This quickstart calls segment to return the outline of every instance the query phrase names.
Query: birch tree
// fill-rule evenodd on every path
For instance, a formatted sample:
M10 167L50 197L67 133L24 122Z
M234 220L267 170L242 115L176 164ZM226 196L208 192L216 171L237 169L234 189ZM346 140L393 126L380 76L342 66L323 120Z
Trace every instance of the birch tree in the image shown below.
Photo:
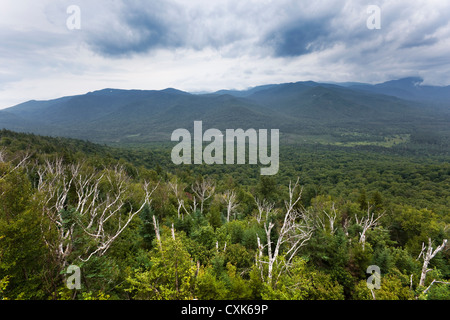
M301 210L296 207L301 198L302 190L299 186L299 178L293 186L290 181L289 188L289 200L285 202L285 208L283 220L280 228L278 231L278 236L276 242L272 244L272 232L275 225L270 219L269 214L264 224L264 228L266 235L266 244L262 246L261 239L257 237L258 250L256 259L257 265L260 268L262 280L271 285L273 284L274 270L277 270L276 279L289 268L293 258L298 251L312 237L313 228L310 222ZM286 245L286 251L284 254L284 259L280 259L281 250L284 245ZM264 259L263 251L267 247L267 259ZM264 265L267 265L267 272L264 271Z
M29 159L32 155L29 151L23 154L15 156L11 159L7 159L9 158L5 148L1 148L0 151L0 163L4 163L8 165L8 168L5 168L0 174L0 180L4 179L6 176L19 169L25 167Z
M355 215L355 217L356 223L362 227L362 231L360 233L359 243L363 244L362 245L363 250L365 249L366 233L369 229L373 229L379 225L378 221L383 215L384 217L384 213L381 214L376 217L375 216L375 212L371 212L371 207L369 206L367 210L367 216L365 216L360 219Z
M93 255L103 256L111 245L126 228L135 216L151 203L151 196L157 185L152 190L148 182L141 184L143 197L139 206L134 209L129 199L133 192L130 180L122 166L118 166L100 171L88 170L81 164L64 165L62 159L51 161L47 160L43 166L37 170L39 178L37 199L42 211L43 217L47 219L48 223L41 223L44 241L53 253L62 268L68 265L69 256L74 252L76 231L80 229L87 239L77 258L84 262L89 261ZM57 236L48 236L53 233Z
M233 190L227 190L222 196L222 201L225 203L227 211L227 222L229 222L232 214L236 215L236 210L239 204L237 200L237 196L235 191Z
M73 245L72 246L73 239L74 225L67 226L64 221L63 214L70 187L73 177L68 178L66 174L62 159L59 158L53 161L46 160L44 165L37 169L39 180L37 188L38 192L38 201L39 205L42 209L42 216L48 219L48 223L44 224L44 218L41 223L41 228L44 241L57 260L59 265L63 268L68 265L67 260L72 251ZM56 234L56 239L50 236L52 229Z
M271 202L269 202L265 199L261 200L257 198L255 198L255 200L257 207L258 212L256 218L256 219L259 224L263 219L265 217L266 221L268 216L274 209L275 204Z
M433 269L428 269L428 266L431 260L435 257L437 253L441 251L445 248L448 239L444 239L442 244L435 249L433 250L431 238L428 238L428 246L427 248L423 242L422 244L422 248L421 252L418 257L417 260L421 257L423 258L423 264L420 278L419 282L419 286L424 286L427 273Z
M313 225L315 229L320 229L329 232L330 234L334 234L336 230L336 226L335 225L337 217L337 214L334 203L332 203L330 209L328 210L317 207L313 208L304 214L311 220Z
M178 180L176 178L175 182L170 182L169 180L168 184L170 188L174 194L177 200L178 207L177 208L177 214L178 218L184 219L184 214L190 215L190 213L186 208L185 204L185 200L183 199L182 195L186 187L181 184L178 184Z
M191 187L194 194L195 195L194 200L194 210L196 209L196 205L195 198L198 198L200 202L200 212L203 213L204 205L205 201L206 201L210 198L211 198L215 191L215 184L212 180L208 179L200 179L202 180L197 180Z

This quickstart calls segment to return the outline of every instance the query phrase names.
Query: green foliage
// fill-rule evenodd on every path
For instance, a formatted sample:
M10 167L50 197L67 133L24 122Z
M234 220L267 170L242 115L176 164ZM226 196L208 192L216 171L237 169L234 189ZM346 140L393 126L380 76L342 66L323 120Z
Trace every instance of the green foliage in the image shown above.
M431 238L436 245L449 237L448 225L450 221L448 213L450 170L448 159L433 154L426 158L401 149L382 149L371 147L303 146L299 148L281 146L280 174L270 177L260 176L255 166L206 166L174 167L170 162L170 148L161 144L145 148L113 148L76 140L44 137L0 131L0 147L5 147L0 167L0 299L74 299L83 300L124 299L328 299L374 299L366 284L368 265L377 265L382 272L381 288L374 290L376 299L450 299L449 285L436 282L424 293L433 280L447 282L450 276L449 250L443 250L430 261L425 287L417 287L423 262L417 259L424 242ZM61 224L57 228L42 212L46 193L38 190L40 170L47 159L53 160L61 157L65 164L83 163L81 174L105 174L97 188L102 200L117 186L114 166L120 163L127 173L127 191L120 199L125 205L117 217L108 221L106 231L124 224L130 210L140 206L143 193L141 186L144 180L159 183L149 204L134 217L105 253L93 255L86 263L80 259L87 249L97 244L80 225L88 219L79 215L74 200L76 190L71 188L62 210L56 213L61 216ZM255 197L273 202L275 209L269 217L274 226L271 233L272 245L276 242L283 222L288 182L298 175L304 187L301 200L295 208L305 213L314 227L311 238L300 248L289 265L282 263L291 241L282 244L274 268L275 279L269 285L262 275L266 273L268 247L261 250L263 264L256 263L259 251L257 238L266 245L265 214L258 223ZM200 177L208 177L216 183L216 194L205 205L203 212L192 210L194 197L190 186ZM58 230L68 230L73 226L72 238L63 243L73 246L63 265L50 245L58 240ZM364 247L360 239L361 225L354 220L366 216L369 207L376 215L384 213L377 227L367 229ZM232 188L237 194L239 214L226 222L226 208L221 200L224 193ZM74 290L67 289L65 269L72 263L80 267L82 289ZM182 201L189 212L177 215L178 201L167 181L178 181ZM15 168L27 151L31 154L28 162ZM153 218L158 222L161 242L157 240Z
M8 299L4 294L9 283L9 276L5 276L4 278L0 279L0 300L8 300Z
M11 168L2 164L5 170L0 181L0 279L7 275L9 280L8 293L8 297L12 299L20 297L24 299L38 299L44 297L45 286L41 286L42 280L42 268L45 263L46 250L41 237L40 221L41 217L38 211L33 210L33 204L31 200L32 192L30 183L24 172L20 170L10 172Z
M109 300L110 298L111 297L103 292L100 291L95 294L91 292L86 293L82 293L82 300Z
M444 223L438 215L429 209L418 209L407 206L395 206L391 214L392 224L392 232L395 236L395 240L413 254L415 255L419 255L422 242L426 243L428 238L430 237L434 239L438 237L444 227Z
M427 293L425 297L425 299L430 300L449 300L450 294L450 286L449 281L445 281L448 283L439 284L441 283L434 284Z
M195 279L196 268L188 252L183 244L183 240L178 238L181 234L177 234L176 239L164 235L161 240L161 249L156 248L150 259L151 265L148 270L136 270L127 280L131 287L125 290L132 294L134 299L166 300L171 299L180 300L193 298L191 288Z
M373 289L373 293L376 300L409 300L414 299L414 293L405 283L404 279L402 280L400 276L389 274L391 275L383 276L381 278L380 289ZM371 290L367 286L366 280L362 280L355 286L355 290L353 295L353 299L358 300L370 300L374 299Z
M306 263L306 260L295 257L292 263L293 265L290 269L290 274L281 276L275 287L265 284L262 295L263 299L290 300L340 300L344 299L343 287L336 282L332 280L330 276L322 272L314 270L309 270Z
M212 267L202 267L199 271L196 283L194 294L195 297L200 300L224 300L229 298L228 295L229 291L226 286L225 282L218 279Z
M251 289L248 285L248 281L242 278L237 272L237 268L232 264L229 261L226 266L227 271L225 276L224 274L223 280L228 288L228 295L227 299L236 300L247 300L251 298L252 293Z
M139 215L140 221L141 219L141 224L139 228L139 233L142 238L143 246L146 249L151 249L155 237L153 223L152 218L154 214L150 206L146 205Z

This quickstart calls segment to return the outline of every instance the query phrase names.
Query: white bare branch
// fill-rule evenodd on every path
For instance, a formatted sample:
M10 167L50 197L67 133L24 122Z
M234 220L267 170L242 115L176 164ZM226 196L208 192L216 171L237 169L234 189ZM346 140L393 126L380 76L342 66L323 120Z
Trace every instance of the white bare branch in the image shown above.
M160 248L160 250L162 250L161 237L160 238L159 224L154 214L152 217L155 233L158 244Z
M103 256L111 245L125 229L136 215L152 202L150 198L159 183L151 190L147 182L143 183L144 198L140 206L134 209L130 204L128 214L124 213L130 191L130 181L124 169L119 166L100 172L88 169L81 164L64 165L62 159L51 161L47 160L37 171L39 178L38 186L39 196L43 216L49 220L48 228L56 230L58 237L53 241L46 239L46 233L43 231L44 241L53 250L62 267L68 263L67 259L74 249L74 230L77 225L90 239L89 244L78 258L85 262L95 255ZM73 191L69 200L69 189Z
M444 284L449 285L450 285L450 282L442 281L437 281L435 278L431 283L422 293L422 294L426 294L431 287L436 283Z
M264 262L268 265L266 280L268 284L272 284L274 266L278 271L277 280L285 270L290 267L292 259L300 248L305 245L312 235L313 228L306 217L301 210L295 207L301 198L302 190L299 186L298 178L295 184L289 183L289 200L285 202L285 212L283 222L278 232L278 237L272 250L271 233L275 224L267 218L264 225L267 240L267 244L263 247L258 236L258 247L257 264L261 269ZM284 256L284 262L280 265L279 255L282 247L286 242L287 250ZM268 261L262 260L262 251L267 246L267 255ZM264 276L261 278L264 280Z
M424 286L427 273L433 269L428 269L428 265L430 261L434 258L436 254L444 249L446 245L448 239L444 239L442 244L439 246L433 251L431 238L428 238L428 247L427 249L424 243L422 243L422 248L421 252L418 257L417 260L422 256L423 260L424 260L422 268L421 275L419 282L419 286Z
M204 206L204 202L207 200L214 194L215 190L215 184L212 180L208 179L201 179L201 181L197 180L191 187L193 192L194 192L195 197L193 198L198 198L200 202L200 212L203 213ZM194 207L196 208L196 206L194 203Z
M184 193L185 187L181 185L179 187L177 178L174 183L173 183L169 181L168 184L172 191L173 191L178 203L177 214L178 218L180 218L184 219L184 215L182 211L186 213L188 215L190 215L190 212L186 209L185 205L185 201L182 197L182 196L183 191ZM180 190L181 187L181 192Z
M1 149L0 150L0 163L8 163L10 166L8 170L0 176L0 180L3 179L10 174L20 168L24 167L30 157L33 154L27 151L25 154L20 154L15 157L15 158L8 160L7 159L7 155L6 150L7 149L3 148ZM17 161L15 165L12 163L16 162Z
M325 210L323 211L327 217L329 221L329 226L331 235L332 234L334 234L335 230L334 224L336 220L337 216L337 215L334 203L333 202L330 214L328 214Z
M227 222L231 221L230 220L230 216L233 214L236 215L236 210L239 204L237 200L237 196L235 191L233 190L227 190L222 196L222 201L225 203L227 211Z
M357 224L361 226L363 229L360 233L360 237L359 242L362 244L363 250L365 249L366 233L369 229L372 229L378 226L378 220L385 214L384 212L376 217L375 216L375 212L370 212L372 207L370 205L367 210L367 216L363 217L359 220L357 216L355 214L355 219Z
M257 198L255 198L256 206L257 204L258 213L256 219L258 223L262 223L261 222L263 218L263 214L265 214L266 221L271 211L272 213L275 206L275 204L267 201L266 199L261 200Z

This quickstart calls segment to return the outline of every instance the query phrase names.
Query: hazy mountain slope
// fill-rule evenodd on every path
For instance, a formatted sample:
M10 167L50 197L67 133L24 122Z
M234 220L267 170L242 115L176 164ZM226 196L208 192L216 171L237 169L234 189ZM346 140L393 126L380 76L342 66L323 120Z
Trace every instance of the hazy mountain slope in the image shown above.
M450 104L450 86L434 86L422 85L423 79L416 77L411 77L402 79L389 81L377 85L362 84L350 85L349 88L362 91L394 96L402 99L416 101L423 101L437 103L445 103L448 107Z
M114 139L119 139L123 136L134 136L138 140L161 138L166 141L170 139L170 135L175 129L182 128L192 130L194 121L203 121L205 129L214 127L222 130L228 128L252 128L265 127L270 123L278 127L288 123L290 119L255 103L228 95L213 96L209 95L186 95L182 98L178 96L165 97L161 100L155 101L151 99L137 103L124 105L114 112L107 115L101 119L81 125L87 130L91 130L95 126L97 132L93 135L101 134L101 130ZM107 133L101 128L108 128Z
M29 101L1 111L0 116L0 127L20 131L30 132L47 135L72 137L107 143L125 141L168 141L172 131L178 128L192 129L194 121L199 120L203 121L205 129L214 127L223 130L229 128L278 128L284 133L303 134L320 134L338 131L379 132L408 132L419 127L434 128L445 131L450 120L450 113L446 113L427 104L403 99L388 94L407 94L408 90L415 90L411 86L411 80L404 79L374 86L361 84L350 84L343 86L335 84L317 83L312 81L260 86L243 91L223 90L210 94L192 94L171 88L163 90L129 90L105 89L81 95L67 97L46 101ZM446 87L434 88L445 93ZM416 88L419 96L423 88Z

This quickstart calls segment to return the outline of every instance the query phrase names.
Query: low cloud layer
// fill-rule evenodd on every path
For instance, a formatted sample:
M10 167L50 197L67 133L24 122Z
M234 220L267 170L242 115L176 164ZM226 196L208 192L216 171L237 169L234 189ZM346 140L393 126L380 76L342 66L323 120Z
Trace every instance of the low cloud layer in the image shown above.
M0 5L0 108L31 99L46 99L100 89L105 87L151 89L174 87L185 90L214 90L222 88L243 88L260 84L304 80L378 82L409 76L422 76L428 84L449 85L450 59L450 4L447 0L393 1L305 1L291 0L205 1L201 0L181 1L160 0L72 1L32 0L3 0ZM368 5L378 5L381 10L381 30L371 30L366 27ZM69 30L66 25L69 15L66 10L71 4L80 7L81 30Z

